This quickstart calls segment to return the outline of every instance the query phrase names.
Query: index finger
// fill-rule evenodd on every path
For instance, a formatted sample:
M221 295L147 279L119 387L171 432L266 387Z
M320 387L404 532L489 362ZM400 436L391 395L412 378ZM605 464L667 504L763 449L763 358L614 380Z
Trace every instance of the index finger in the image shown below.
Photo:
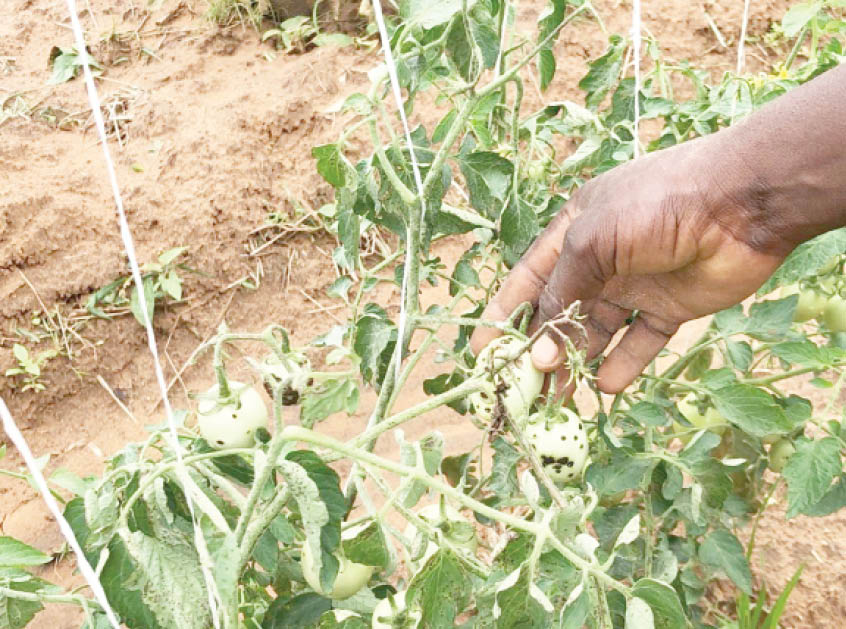
M561 253L564 239L569 221L566 208L559 213L539 236L509 273L498 291L481 315L482 319L497 321L505 321L521 303L528 302L536 306ZM478 326L475 330L470 341L472 351L477 354L491 341L503 333L495 328Z

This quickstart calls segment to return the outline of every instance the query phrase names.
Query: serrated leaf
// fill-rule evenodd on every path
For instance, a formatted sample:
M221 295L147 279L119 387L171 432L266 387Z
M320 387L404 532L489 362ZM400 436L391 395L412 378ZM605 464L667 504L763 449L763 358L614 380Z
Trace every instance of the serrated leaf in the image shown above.
M646 602L652 610L654 615L654 625L656 629L678 629L686 625L686 619L681 604L675 591L670 585L653 579L645 578L637 581L632 589L632 595Z
M0 593L0 629L21 629L27 626L34 616L43 609L43 605L37 601L27 601L8 596ZM10 589L21 591L29 591L22 584L16 583L12 583Z
M740 590L748 594L752 593L751 571L743 547L737 538L730 531L723 529L719 529L709 534L705 539L699 549L699 557L702 562L714 569L723 571Z
M840 228L823 234L796 247L771 277L758 291L758 295L768 294L780 286L796 282L806 277L813 276L830 261L833 256L846 252L846 228Z
M640 424L646 426L658 427L667 425L670 421L670 419L666 412L659 406L651 402L641 401L632 406L626 413L627 415Z
M380 525L375 520L351 539L345 539L342 544L345 557L351 561L362 564L382 568L386 567L391 559L387 548L385 535Z
M51 557L39 550L11 537L5 536L0 536L0 567L7 567L30 566L41 565L51 561Z
M816 517L824 517L838 511L846 506L846 476L841 475L837 481L817 503L803 508L801 512L805 515Z
M609 495L639 487L646 473L652 467L653 462L647 459L635 458L618 451L607 464L601 464L595 463L591 464L586 473L586 481L593 485L600 495Z
M846 360L846 351L837 347L829 346L818 346L809 340L805 340L780 343L772 347L771 352L776 356L791 365L824 370L832 367L835 363Z
M500 238L505 245L506 250L504 256L507 264L512 265L520 258L540 231L540 226L538 218L531 206L519 199L512 198L505 208L500 218Z
M742 341L735 341L730 339L726 341L726 347L729 358L731 362L737 370L744 372L748 370L753 357L753 350L749 343Z
M460 561L449 550L441 549L429 558L425 565L412 577L406 596L409 606L417 604L422 610L421 622L423 627L452 627L457 615L464 610L468 600L468 595L471 589L468 577Z
M324 591L331 591L340 564L334 554L341 542L340 525L347 511L347 505L339 485L339 478L336 472L327 466L313 451L299 450L289 453L279 465L290 491L300 509L306 539L305 543L310 545L316 570L319 566L320 581Z
M498 217L503 207L510 188L513 176L513 166L511 162L497 154L492 152L474 152L462 157L459 161L459 166L467 184L471 205L483 215L493 219Z
M322 177L335 188L341 188L345 185L347 177L346 167L339 148L337 144L326 144L313 147L311 152L313 157L317 160L317 170Z
M611 37L609 47L605 54L590 63L590 68L587 74L579 83L579 88L586 92L586 105L591 108L596 108L610 88L617 84L622 64L622 56L627 44L621 37L615 35Z
M350 208L343 207L338 212L338 237L343 249L347 269L354 270L359 253L359 245L361 240L360 225L360 221L358 215Z
M461 0L412 0L402 4L403 14L409 25L416 24L425 29L431 29L435 27L449 22L452 18L461 8Z
M790 518L815 505L823 498L830 489L835 477L839 476L842 468L839 443L834 437L827 437L819 440L800 440L795 443L796 451L789 459L783 471L783 475L788 484L788 506L787 517Z
M736 384L714 390L711 397L717 410L730 422L749 434L760 438L775 434L787 434L792 428L792 424L782 408L776 404L771 395L753 386L741 384Z
M654 629L655 625L654 617L651 607L642 599L634 597L628 601L626 609L625 629Z
M515 629L524 627L541 628L551 626L551 606L548 600L539 600L532 591L532 582L527 562L520 568L509 575L500 583L495 594L494 614L495 618L495 628L500 629Z
M170 629L205 629L211 621L207 604L208 598L197 554L189 547L163 543L139 532L126 534L124 541L130 554L136 562L137 569L126 587L140 591L143 601L152 612L159 624Z
M381 382L389 358L397 338L397 330L395 325L385 314L383 310L374 308L368 311L357 321L353 348L357 355L361 358L360 369L365 380L371 383Z
M582 629L587 621L591 611L591 598L588 588L584 587L580 584L571 593L566 602L564 608L561 612L559 625L561 629Z
M489 485L490 491L500 500L505 500L516 494L519 490L519 486L516 468L517 464L522 457L517 450L501 437L497 436L492 445L494 451L493 462Z
M309 627L318 621L321 615L332 608L331 600L312 592L307 592L290 598L281 596L273 601L265 614L261 627L265 629L290 629L296 627Z
M166 629L159 625L153 614L143 601L140 591L125 587L136 572L137 566L120 538L116 536L108 542L107 558L100 574L100 581L111 605L128 627L141 627L152 629ZM96 566L100 558L101 546L92 547L89 543L90 532L86 523L84 502L82 498L75 498L66 505L64 515L71 527L77 539L82 546L89 562Z
M819 1L814 1L810 2L802 2L791 6L785 14L782 20L782 27L785 37L792 38L796 36L822 9L823 3Z
M351 379L331 379L324 382L319 389L310 389L302 396L301 405L301 421L304 426L310 428L316 423L336 413L344 411L350 415L357 410L359 401L359 390L356 382Z
M468 19L463 13L459 13L455 17L450 27L444 48L447 58L451 60L461 77L469 83L473 83L481 70L482 64L480 53L473 38Z

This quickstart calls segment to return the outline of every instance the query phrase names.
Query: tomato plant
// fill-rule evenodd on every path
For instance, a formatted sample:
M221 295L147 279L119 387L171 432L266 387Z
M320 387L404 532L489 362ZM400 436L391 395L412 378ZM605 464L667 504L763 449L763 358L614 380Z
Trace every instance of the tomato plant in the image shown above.
M818 385L841 390L846 354L834 333L841 330L836 278L846 246L846 230L833 231L797 248L750 303L717 313L701 338L612 398L598 394L578 342L566 341L569 373L591 402L560 410L526 354L537 333L526 335L533 308L525 303L503 322L480 319L487 301L532 241L583 181L634 156L635 88L640 118L656 120L660 130L644 148L655 150L719 129L839 62L845 26L824 2L791 16L792 35L825 28L812 59L793 68L795 54L776 74L754 78L729 75L715 85L690 65L666 63L656 40L646 40L653 64L638 86L625 72L632 41L616 34L580 83L585 104L559 100L527 113L522 97L529 71L544 91L556 73L553 45L562 29L596 13L589 2L551 1L530 38L514 28L516 3L498 0L428 3L411 0L388 20L390 43L406 112L433 98L444 110L438 124L399 134L387 70L372 71L370 90L347 97L342 110L350 119L338 141L313 148L317 170L334 190L334 201L323 210L337 224L339 276L327 291L347 309L344 321L297 348L278 325L253 333L220 329L196 354L208 356L217 384L196 408L181 412L178 444L163 427L153 427L146 442L129 444L109 460L103 477L76 481L65 512L122 622L131 629L235 628L405 626L620 628L715 626L703 603L710 582L726 576L744 596L753 594L752 570L736 531L754 521L778 482L787 484L787 515L824 515L846 506L846 480L842 459L846 436L841 418L783 390L781 382L812 373ZM86 607L89 628L105 626L96 603L74 593L60 594L24 569L43 560L36 552L0 538L0 606L14 607L16 620L0 627L24 627L47 599ZM400 427L419 418L455 412L479 427L476 446L454 452L438 431L408 442ZM261 346L250 383L230 380L226 361L234 345L252 351ZM357 435L343 442L320 430L326 417L362 413L368 418ZM394 234L396 249L366 256L359 245L369 229ZM449 268L438 256L437 241L460 233L468 247ZM477 358L469 352L468 335L480 325L503 333ZM423 382L424 400L411 403L411 387L434 352L439 373ZM400 312L372 300L376 285L395 284L401 297ZM422 286L446 281L449 298L424 308ZM799 302L808 286L825 296L824 325L810 320L822 311ZM578 303L555 320L580 335ZM399 455L375 454L376 443L392 431ZM676 100L672 86L682 80L692 85L690 100ZM799 293L773 298L773 290L799 284ZM373 389L375 403L360 409L365 388ZM570 142L577 148L565 158L558 152Z

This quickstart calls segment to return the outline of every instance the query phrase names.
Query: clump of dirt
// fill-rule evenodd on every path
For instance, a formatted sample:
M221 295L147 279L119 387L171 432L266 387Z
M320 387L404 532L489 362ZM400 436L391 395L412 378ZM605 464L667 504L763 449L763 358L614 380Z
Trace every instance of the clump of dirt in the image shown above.
M308 216L331 198L331 191L315 170L310 147L336 140L346 121L333 106L347 94L367 88L366 71L382 62L379 53L333 47L314 48L301 55L281 55L250 26L217 27L201 20L206 4L197 0L166 1L149 14L131 0L90 0L91 11L82 15L94 55L107 67L100 84L120 186L141 261L150 261L169 248L186 245L185 302L156 312L155 325L175 405L190 407L187 391L207 387L212 378L207 363L186 364L194 349L225 319L232 329L259 329L272 321L288 328L297 342L308 341L342 316L324 292L337 276L330 256L336 240ZM0 143L0 373L14 364L10 346L25 339L17 329L42 336L41 343L25 342L35 352L56 346L73 354L52 359L45 365L44 392L20 391L20 381L0 377L0 390L37 455L51 454L48 472L62 466L82 475L98 473L105 457L144 434L143 426L162 420L144 330L127 314L110 320L92 319L83 308L90 293L128 272L102 157L81 81L50 85L49 50L72 43L63 4L44 0L9 0L11 5L0 25L0 121L13 109L18 113L2 123L4 142ZM793 597L784 627L838 626L845 610L833 590L846 567L836 539L845 517L784 522L782 510L776 508L762 519L755 566L775 590L784 584L800 560L809 564ZM726 0L698 3L677 0L655 0L644 4L644 23L671 59L689 59L717 74L734 67L743 4ZM528 109L548 100L581 99L577 86L589 60L602 53L608 38L595 23L584 20L563 32L556 48L559 72L546 95L527 89ZM25 483L0 482L0 526L4 532L53 553L62 541L34 492ZM446 412L408 426L409 437L438 428L452 454L479 440L468 421ZM750 37L759 37L785 12L788 1L755 2L749 21ZM617 0L594 2L609 32L628 32L631 9ZM42 613L33 627L76 627L79 618L58 607ZM350 420L329 420L325 428L340 439L358 434L365 419L364 413ZM79 583L65 561L46 567L44 576L65 584ZM746 66L759 69L767 66L766 50L749 45ZM520 14L520 24L533 24L545 3L532 1ZM435 106L416 108L413 120L431 125L440 114ZM452 239L437 253L452 260L464 249L462 239ZM12 448L1 466L14 469L22 463ZM285 229L266 226L271 212L284 218ZM395 303L396 293L384 292L379 299ZM390 453L396 446L384 440L379 451ZM443 295L434 291L425 298L437 304Z

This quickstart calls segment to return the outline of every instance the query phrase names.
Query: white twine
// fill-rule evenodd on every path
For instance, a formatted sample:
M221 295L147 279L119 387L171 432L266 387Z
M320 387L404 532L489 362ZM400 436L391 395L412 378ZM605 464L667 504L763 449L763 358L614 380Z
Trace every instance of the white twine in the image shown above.
M13 419L3 399L0 397L0 415L4 430L21 454L28 468L37 488L58 525L62 534L77 557L77 564L79 569L92 591L96 600L104 611L110 623L114 629L120 629L120 624L109 603L98 577L87 559L68 522L64 517L55 499L48 488L46 481L34 456L26 440Z
M146 304L143 282L131 233L126 216L113 162L110 154L101 107L101 102L97 92L90 66L84 34L78 16L75 0L66 0L76 44L81 62L89 103L102 146L108 175L117 211L121 237L128 258L133 279L141 305ZM141 307L149 349L152 355L156 377L166 412L170 435L179 470L184 478L189 479L184 467L173 410L169 402L162 368L159 360L155 335L146 307ZM4 405L0 409L4 411L4 428L20 451L31 473L36 480L40 492L51 511L57 508L25 440ZM112 625L117 629L119 625L97 577L85 560L71 531L59 513L57 520L64 536L77 553L81 571L106 612ZM201 561L208 592L213 623L216 629L220 626L215 598L216 586L206 562ZM190 492L186 490L185 494L187 506L191 512L198 549L205 549L205 541L197 524Z
M410 157L417 194L421 207L421 214L420 229L424 228L426 212L426 203L423 193L423 184L405 111L398 77L385 24L380 0L373 0L374 17L378 27L387 69L395 101L403 127L406 142L410 153ZM410 256L418 254L407 249L401 291L401 303L398 327L398 340L395 350L396 377L399 377L401 367L402 349L406 331L408 314L406 306L406 296L409 289L417 290L417 287L409 287L410 275ZM411 238L409 233L406 244L410 244Z
M744 9L742 19L740 39L738 45L736 71L737 76L741 74L745 60L745 41L747 34L748 23L751 0L745 0L744 5Z

